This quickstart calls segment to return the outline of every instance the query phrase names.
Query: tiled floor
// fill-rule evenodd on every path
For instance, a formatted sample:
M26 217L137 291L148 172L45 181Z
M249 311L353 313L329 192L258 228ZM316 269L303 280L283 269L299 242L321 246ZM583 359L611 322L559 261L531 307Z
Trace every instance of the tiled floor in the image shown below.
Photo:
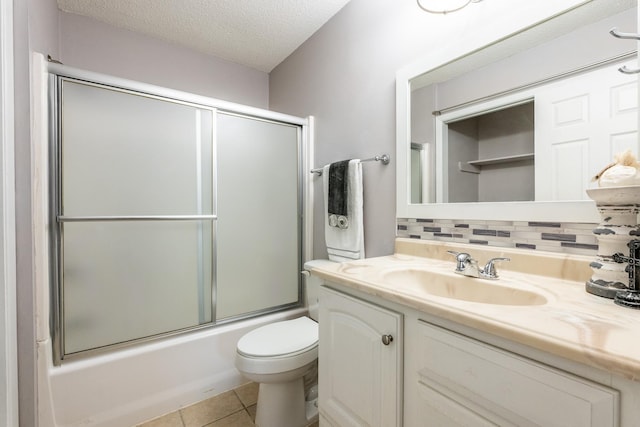
M258 387L258 383L248 383L233 390L213 397L139 425L139 427L254 427ZM308 427L317 427L319 423L315 423Z

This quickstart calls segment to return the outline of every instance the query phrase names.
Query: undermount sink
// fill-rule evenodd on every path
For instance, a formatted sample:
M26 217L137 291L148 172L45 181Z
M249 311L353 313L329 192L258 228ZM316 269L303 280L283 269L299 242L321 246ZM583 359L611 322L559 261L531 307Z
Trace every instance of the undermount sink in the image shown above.
M482 280L460 275L449 275L435 273L426 269L418 268L406 268L383 273L383 280L399 291L404 291L413 294L426 294L439 297L478 303L500 305L528 306L543 305L548 301L545 296L532 291L501 285L495 281Z

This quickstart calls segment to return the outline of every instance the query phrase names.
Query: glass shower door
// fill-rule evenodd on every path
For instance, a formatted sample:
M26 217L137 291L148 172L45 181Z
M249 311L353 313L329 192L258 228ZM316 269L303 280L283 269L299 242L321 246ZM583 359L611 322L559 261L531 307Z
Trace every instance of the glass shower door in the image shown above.
M63 351L66 355L208 324L215 318L213 306L215 208L214 157L214 109L124 90L59 77L59 143L57 147L57 183L56 218L58 226L58 275Z
M298 304L300 300L301 243L301 220L302 216L299 161L301 140L301 128L294 125L219 112L217 116L217 174L219 185L217 191L218 220L217 239L216 319L220 321L269 311Z

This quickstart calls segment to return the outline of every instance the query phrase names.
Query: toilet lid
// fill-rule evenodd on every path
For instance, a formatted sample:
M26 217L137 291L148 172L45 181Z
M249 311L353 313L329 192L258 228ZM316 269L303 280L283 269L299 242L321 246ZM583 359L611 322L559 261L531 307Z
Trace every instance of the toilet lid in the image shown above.
M296 319L277 322L260 327L244 335L238 342L237 347L239 353L249 356L264 357L280 356L299 352L316 346L318 341L318 323L307 317L301 317Z

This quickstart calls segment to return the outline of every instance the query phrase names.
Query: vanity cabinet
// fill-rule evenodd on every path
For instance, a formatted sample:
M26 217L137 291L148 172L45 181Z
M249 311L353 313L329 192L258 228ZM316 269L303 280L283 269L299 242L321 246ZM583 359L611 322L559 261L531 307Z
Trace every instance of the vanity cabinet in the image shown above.
M572 361L447 319L446 312L441 316L416 310L402 304L327 280L320 293L319 396L320 427L370 426L389 427L493 426L544 427L640 427L640 381L610 373L604 365L599 369ZM382 341L385 335L394 337L386 346Z
M415 333L407 345L407 352L415 352L416 356L408 380L407 394L413 395L413 416L408 416L408 425L451 426L538 426L610 427L618 426L619 392L599 384L486 344L417 319Z
M322 427L366 426L377 427L400 427L402 420L402 367L403 359L402 314L322 286L320 293L319 336L319 406Z

